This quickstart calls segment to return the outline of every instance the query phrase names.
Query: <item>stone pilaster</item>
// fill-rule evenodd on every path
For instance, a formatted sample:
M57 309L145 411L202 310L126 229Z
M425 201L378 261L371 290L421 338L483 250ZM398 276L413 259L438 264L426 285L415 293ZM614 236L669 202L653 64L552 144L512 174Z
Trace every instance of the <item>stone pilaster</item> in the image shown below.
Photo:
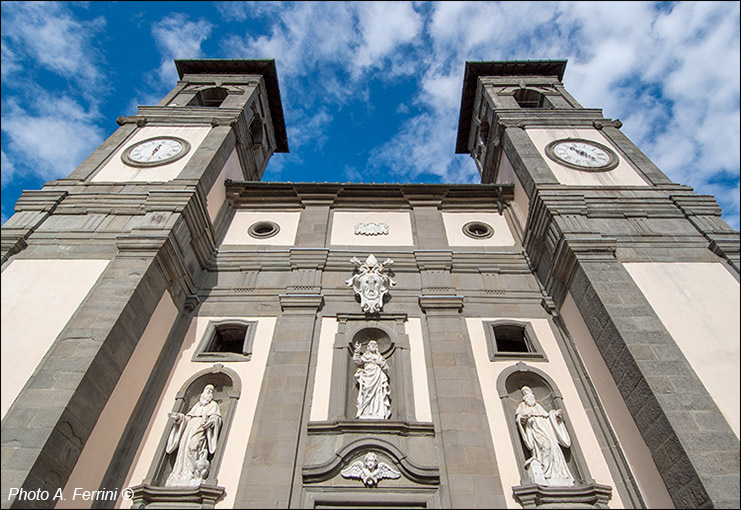
M253 427L236 494L235 507L244 508L289 508L298 504L291 501L293 484L298 484L300 490L301 466L297 465L305 439L308 416L304 414L313 341L317 324L317 315L324 298L319 294L311 295L286 294L279 296L283 313L278 318L260 394Z

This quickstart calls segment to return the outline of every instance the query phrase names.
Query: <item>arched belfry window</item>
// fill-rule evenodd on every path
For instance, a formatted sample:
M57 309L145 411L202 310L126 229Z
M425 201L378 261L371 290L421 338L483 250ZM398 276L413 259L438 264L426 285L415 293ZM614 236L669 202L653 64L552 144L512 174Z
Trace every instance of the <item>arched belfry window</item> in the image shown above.
M552 108L552 104L548 100L545 95L535 90L525 88L521 88L514 93L514 97L521 109L522 108L526 108L545 109Z
M480 124L479 133L479 137L482 144L486 145L488 142L490 128L489 123L485 117Z
M186 381L177 393L148 474L142 484L132 488L134 507L141 508L178 505L184 503L201 507L211 507L224 496L224 488L218 486L218 475L239 397L241 393L241 381L236 372L220 364L216 364L195 374Z
M186 106L219 107L221 105L228 95L227 89L223 87L211 87L198 91L195 95L188 103Z
M263 125L261 116L258 114L256 112L249 127L249 131L250 137L254 149L261 148L263 141Z

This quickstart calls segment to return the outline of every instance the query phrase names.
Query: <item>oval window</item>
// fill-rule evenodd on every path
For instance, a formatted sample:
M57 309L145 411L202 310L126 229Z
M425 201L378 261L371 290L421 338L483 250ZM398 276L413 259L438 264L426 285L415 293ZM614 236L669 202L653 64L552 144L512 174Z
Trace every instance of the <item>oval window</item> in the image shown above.
M249 228L248 233L251 237L259 239L269 238L274 236L278 233L280 229L279 225L274 222L270 221L262 221L252 224Z
M490 238L494 232L493 228L489 225L483 222L477 221L473 221L465 224L462 229L463 233L467 236L476 239L483 239Z

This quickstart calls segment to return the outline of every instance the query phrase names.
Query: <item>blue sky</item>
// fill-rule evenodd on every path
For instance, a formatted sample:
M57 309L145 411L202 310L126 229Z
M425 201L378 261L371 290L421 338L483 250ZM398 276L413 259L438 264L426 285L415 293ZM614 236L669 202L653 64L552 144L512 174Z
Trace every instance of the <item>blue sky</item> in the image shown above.
M478 174L470 157L453 153L465 60L569 59L563 84L586 107L602 108L606 117L621 119L624 131L672 180L716 197L729 224L739 229L739 2L444 2L440 3L240 2L2 2L2 222L12 215L14 204L24 189L40 189L46 181L64 177L117 128L116 117L135 113L137 105L156 104L178 81L173 58L276 58L291 153L274 155L262 180L274 181L365 182L478 182Z

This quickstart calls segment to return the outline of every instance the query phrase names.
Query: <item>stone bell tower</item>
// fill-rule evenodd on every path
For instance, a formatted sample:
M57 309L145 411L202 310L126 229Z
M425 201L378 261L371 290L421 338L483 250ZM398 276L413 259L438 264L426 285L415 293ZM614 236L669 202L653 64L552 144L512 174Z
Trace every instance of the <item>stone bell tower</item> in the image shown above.
M172 324L186 322L199 301L195 291L215 248L215 241L230 220L225 194L226 180L258 181L274 152L289 152L274 60L176 60L180 81L156 106L140 106L136 115L118 118L119 128L67 177L47 183L41 190L24 192L2 230L3 292L2 423L3 451L2 492L7 496L10 488L54 490L65 485L98 423L126 443L126 426L147 410L147 396L156 391L157 378L148 376L170 363L172 347L182 341L183 329ZM106 476L124 461L117 440L94 447L97 467L86 467L81 485L98 488L106 485ZM129 386L128 395L111 398L118 382ZM116 418L101 416L106 406L114 406ZM3 507L14 505L16 500L3 498ZM28 505L48 506L48 502L23 502Z
M614 425L620 415L632 422L622 432L616 427L619 441L627 443L633 426L647 447L676 507L725 507L738 505L738 464L739 446L739 363L738 326L739 235L721 219L721 211L712 196L696 195L690 187L671 182L620 130L621 121L604 118L601 109L584 108L565 89L562 82L566 61L466 62L456 152L471 154L485 183L515 183L514 211L523 225L523 246L532 269L543 286L550 314L570 331Z

